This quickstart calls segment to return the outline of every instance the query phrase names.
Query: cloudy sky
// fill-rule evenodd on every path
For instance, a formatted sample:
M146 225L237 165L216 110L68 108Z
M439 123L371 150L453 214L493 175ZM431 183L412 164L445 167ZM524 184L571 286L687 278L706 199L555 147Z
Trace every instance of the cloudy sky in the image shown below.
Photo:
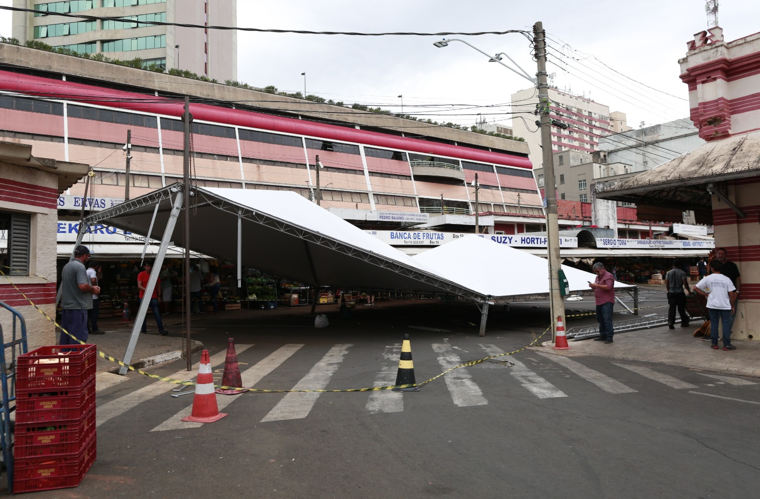
M238 2L238 24L245 27L322 31L391 32L404 31L427 32L459 31L464 32L520 30L531 31L535 21L542 21L549 37L550 73L555 73L554 85L627 113L629 125L653 124L688 116L687 87L680 81L678 59L685 55L687 41L706 27L705 0L605 0L572 2L552 0L517 1L499 0L389 0L377 1L355 0L242 0ZM481 117L490 122L508 123L511 118L510 94L531 84L463 43L452 42L446 49L432 46L440 37L399 36L363 37L315 35L239 33L238 37L238 80L260 87L275 85L280 91L303 92L305 71L307 92L332 100L376 106L399 112L403 94L404 112L426 118L472 125ZM721 0L719 22L728 41L760 31L760 3L756 0ZM532 76L536 70L527 39L519 34L461 37L486 53L506 52ZM0 11L0 35L11 36L10 13ZM12 0L0 0L0 5L10 5Z

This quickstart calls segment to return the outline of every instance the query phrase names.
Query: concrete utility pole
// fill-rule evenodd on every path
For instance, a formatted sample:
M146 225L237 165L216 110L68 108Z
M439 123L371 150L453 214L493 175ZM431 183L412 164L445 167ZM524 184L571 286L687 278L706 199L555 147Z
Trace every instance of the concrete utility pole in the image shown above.
M542 22L537 22L534 26L534 36L535 54L537 62L537 85L539 102L538 109L540 117L543 163L545 179L546 216L547 232L547 243L549 270L550 300L552 331L552 338L554 341L556 330L556 322L559 316L564 319L565 314L564 303L560 293L559 271L561 267L556 191L552 149L551 132L550 102L548 89L546 65L546 48L545 33Z
M125 193L125 201L130 200L130 192L129 194L130 186L130 175L131 153L131 130L127 130L127 141L125 146L126 154L126 170Z
M321 199L320 178L320 174L321 164L319 159L319 155L316 155L316 162L315 166L316 178L316 193L315 198L317 206L321 206Z
M184 306L186 330L186 350L185 354L186 358L186 366L188 371L192 370L191 326L191 307L190 284L190 208L190 139L192 115L190 113L190 108L189 97L186 95L183 115L184 133L183 179L184 185L184 246L185 250L184 257Z
M475 173L475 178L473 184L475 188L475 230L476 234L480 234L479 227L479 192L478 175L479 174Z

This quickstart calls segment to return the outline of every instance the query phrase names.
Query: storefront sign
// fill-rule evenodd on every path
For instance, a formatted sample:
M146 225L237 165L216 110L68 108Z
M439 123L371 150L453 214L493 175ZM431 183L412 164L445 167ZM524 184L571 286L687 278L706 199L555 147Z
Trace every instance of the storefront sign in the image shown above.
M656 248L673 249L711 249L715 247L714 241L697 241L675 240L651 239L620 239L596 238L597 248L612 248L635 249L652 249Z
M123 203L124 199L97 197L92 197L84 198L80 196L63 195L58 198L58 209L72 209L81 210L84 203L85 210L92 211L99 211Z
M703 226L680 224L673 224L672 228L674 234L678 234L700 236L706 236L708 233L707 227Z
M377 217L372 217L373 212L370 212L367 217L367 220L398 222L425 223L429 221L429 215L424 213L402 212L389 212L379 211L374 213Z
M447 233L431 231L364 231L369 234L377 237L387 244L394 246L438 246L454 240L464 236L464 233Z
M85 234L83 241L85 244L102 243L141 243L145 241L145 236L136 235L128 231L101 224L97 224L89 227ZM79 228L79 222L59 221L57 225L57 242L62 243L72 243L76 242Z
M528 234L519 234L517 235L493 235L487 236L494 242L514 247L547 247L547 238L544 236L532 236ZM574 237L560 237L560 248L578 248L578 238Z

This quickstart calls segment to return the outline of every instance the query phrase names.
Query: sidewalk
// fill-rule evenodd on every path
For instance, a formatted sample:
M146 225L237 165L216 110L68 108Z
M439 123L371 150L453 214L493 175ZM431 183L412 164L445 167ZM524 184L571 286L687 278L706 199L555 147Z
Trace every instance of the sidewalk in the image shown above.
M695 327L670 329L666 326L615 334L614 343L609 345L591 340L569 341L570 350L553 350L549 341L542 344L542 351L570 357L579 356L598 356L618 359L660 363L707 371L755 377L760 377L760 341L736 341L732 342L738 349L734 351L727 351L719 350L710 349L710 343L691 335L701 323L696 323Z
M148 326L149 334L140 334L132 359L131 365L136 368L143 368L183 358L185 347L183 332L181 328L181 316L177 314L170 314L163 317L164 326L170 334L166 336L162 336L157 332L155 324L149 317ZM105 334L91 334L88 339L88 344L95 344L98 350L117 359L123 359L130 339L133 323L123 323L116 319L107 319L99 321L99 327ZM119 365L98 356L97 373L97 391L104 389L129 379L128 377L117 375ZM191 340L191 346L192 352L197 352L205 346L197 340Z

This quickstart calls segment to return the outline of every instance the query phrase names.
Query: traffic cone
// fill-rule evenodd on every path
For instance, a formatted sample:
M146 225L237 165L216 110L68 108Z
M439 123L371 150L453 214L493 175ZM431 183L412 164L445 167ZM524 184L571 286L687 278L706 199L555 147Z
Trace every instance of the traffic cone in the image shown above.
M229 338L223 377L221 385L228 387L242 387L242 380L233 339ZM243 390L225 389L219 388L215 390L217 394L233 395L240 394L244 392Z
M192 411L191 415L182 419L182 421L189 422L212 423L228 415L219 412L214 388L213 377L208 349L203 349L196 385Z
M405 385L412 385L416 384L409 335L404 333L404 337L395 386ZM419 387L415 386L402 388L393 388L394 391L420 391Z
M570 348L567 341L563 320L562 316L557 316L557 321L555 343L554 349L565 350Z

